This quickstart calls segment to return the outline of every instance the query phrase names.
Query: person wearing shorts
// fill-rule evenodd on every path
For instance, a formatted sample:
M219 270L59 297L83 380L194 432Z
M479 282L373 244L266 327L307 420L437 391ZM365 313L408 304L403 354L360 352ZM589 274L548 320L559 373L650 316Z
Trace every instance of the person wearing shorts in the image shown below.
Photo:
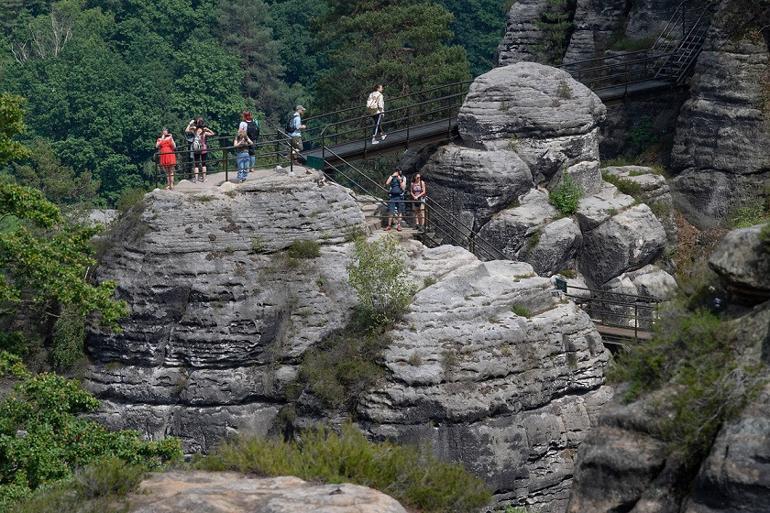
M403 213L403 197L406 190L406 180L400 169L397 168L394 173L389 176L385 183L389 195L388 206L388 224L384 231L390 231L394 216L397 221L396 230L401 232L401 220Z
M185 131L193 137L192 147L193 151L193 181L205 182L207 170L206 166L207 152L206 138L216 134L207 127L202 117L199 117L190 121ZM202 173L199 179L199 168Z

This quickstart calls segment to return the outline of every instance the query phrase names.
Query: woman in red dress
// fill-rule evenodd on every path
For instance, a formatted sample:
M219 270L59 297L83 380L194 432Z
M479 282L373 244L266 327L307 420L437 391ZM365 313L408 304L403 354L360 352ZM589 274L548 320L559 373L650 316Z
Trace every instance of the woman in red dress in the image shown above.
M166 172L167 182L166 190L170 190L173 189L174 181L174 172L176 164L176 154L175 156L176 145L172 135L167 128L164 128L156 142L156 147L159 152L159 165Z

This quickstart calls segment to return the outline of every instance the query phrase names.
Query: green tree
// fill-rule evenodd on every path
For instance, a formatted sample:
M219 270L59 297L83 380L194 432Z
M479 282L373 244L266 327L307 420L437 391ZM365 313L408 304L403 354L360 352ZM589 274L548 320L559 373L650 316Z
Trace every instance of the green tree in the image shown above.
M535 49L541 61L548 64L557 65L561 63L566 52L570 37L574 28L573 20L576 4L575 0L548 0L547 7L539 19L535 23L537 27L543 31L544 35L543 42Z
M451 25L454 36L451 43L463 46L467 52L473 76L481 75L494 67L496 50L505 29L506 17L505 7L510 5L508 0L442 0L438 2L454 15L454 20Z
M13 138L23 132L25 128L24 123L23 104L25 100L21 97L5 93L0 94L0 166L10 161L22 158L28 155L28 150L19 142Z
M466 53L463 48L446 44L453 37L449 26L453 19L452 15L441 6L426 2L386 2L385 6L376 10L364 11L369 2L353 2L347 6L340 2L332 2L332 12L352 12L340 18L333 24L327 24L321 36L324 43L330 46L328 70L322 73L317 85L317 98L323 109L332 110L362 101L376 82L386 84L386 94L394 96L415 92L423 88L467 79L470 75Z

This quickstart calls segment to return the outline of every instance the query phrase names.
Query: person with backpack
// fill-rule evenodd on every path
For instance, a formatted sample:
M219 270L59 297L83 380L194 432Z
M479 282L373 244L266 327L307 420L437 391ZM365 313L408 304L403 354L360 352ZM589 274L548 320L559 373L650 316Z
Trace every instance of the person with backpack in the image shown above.
M377 84L367 99L367 113L372 116L374 124L374 129L371 143L374 145L385 139L387 136L381 128L381 125L384 114L384 105L383 84ZM376 140L379 133L381 137L380 140Z
M233 145L236 150L237 157L236 158L238 171L237 176L238 179L241 183L245 181L248 176L250 160L249 148L253 145L253 141L248 136L246 130L240 129L233 142Z
M242 121L240 122L238 131L245 130L248 137L252 142L248 151L250 159L249 173L255 169L256 159L256 148L260 133L260 127L258 119L253 118L251 113L248 111L242 111Z
M206 138L216 134L207 127L203 118L199 117L190 121L186 127L185 132L191 134L193 138L191 145L193 156L194 174L193 181L205 182L207 170L206 166L207 150ZM199 167L202 173L200 178L198 177Z
M403 213L403 197L406 190L406 178L404 177L400 168L396 168L395 172L389 176L385 183L389 195L388 206L388 224L384 231L390 231L391 228L394 215L397 220L396 230L401 232L401 220Z
M176 153L176 145L172 135L167 128L163 128L161 133L157 140L155 146L158 151L159 157L159 164L166 174L167 183L166 190L173 190L174 182L174 172L177 162Z
M301 131L307 127L302 122L301 116L305 113L305 108L301 105L297 105L288 122L285 130L291 139L291 148L292 146L291 159L293 164L299 164L298 158L300 153L304 148Z

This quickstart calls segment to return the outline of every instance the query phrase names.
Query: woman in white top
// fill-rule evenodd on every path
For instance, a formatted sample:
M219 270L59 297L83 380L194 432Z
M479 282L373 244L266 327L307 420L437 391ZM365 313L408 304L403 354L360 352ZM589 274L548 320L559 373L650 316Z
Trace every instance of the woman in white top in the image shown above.
M370 94L367 100L367 112L372 116L374 123L374 130L372 138L372 144L379 144L380 141L385 139L388 136L381 130L381 125L384 113L384 104L383 85L378 83ZM380 136L380 140L377 140L378 133Z

